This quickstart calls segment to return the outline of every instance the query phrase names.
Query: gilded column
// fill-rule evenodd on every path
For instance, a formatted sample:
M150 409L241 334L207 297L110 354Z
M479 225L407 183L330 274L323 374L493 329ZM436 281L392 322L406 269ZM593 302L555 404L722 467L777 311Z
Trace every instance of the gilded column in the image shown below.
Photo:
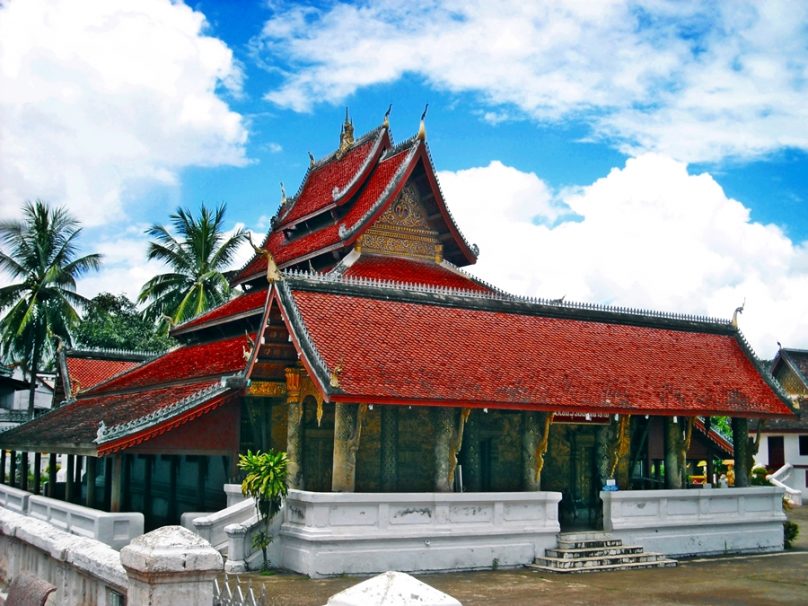
M749 450L748 427L748 418L733 417L731 421L733 438L735 467L734 465L735 480L734 487L744 487L749 486Z
M397 489L398 479L398 408L393 406L382 406L381 411L380 453L381 489L386 492L392 492Z
M679 423L674 423L673 417L665 417L665 480L666 488L671 489L677 489L682 488L682 479L680 462L681 458L680 454L683 441L682 429Z
M453 488L449 478L451 447L454 435L455 409L439 407L432 410L435 432L434 442L435 474L433 484L434 492L451 492Z
M482 488L481 461L480 446L480 415L475 413L470 415L466 423L465 432L465 436L462 448L463 458L463 470L464 490L468 492L480 492Z
M362 418L366 405L348 404L336 404L335 405L335 419L332 476L332 492L353 492L355 488L356 454L358 450L361 436Z
M610 441L610 425L599 425L596 430L595 436L596 448L596 467L598 475L598 485L601 489L606 484L606 480L609 479L610 465L610 451L609 447Z
M302 425L303 405L300 399L301 370L296 368L286 368L286 374L288 411L287 430L287 484L289 488L298 489L304 489L303 460L303 429Z
M536 478L536 463L537 451L541 438L543 424L540 418L540 413L534 412L522 412L522 439L521 443L522 453L523 481L523 489L526 491L536 491L540 490L540 478Z

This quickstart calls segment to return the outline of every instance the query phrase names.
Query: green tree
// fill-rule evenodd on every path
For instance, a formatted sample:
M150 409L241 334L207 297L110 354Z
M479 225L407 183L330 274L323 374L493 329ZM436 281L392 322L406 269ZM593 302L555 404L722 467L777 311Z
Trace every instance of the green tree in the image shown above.
M259 518L263 523L263 529L254 537L253 546L262 550L263 559L263 569L267 571L269 564L267 553L267 549L272 539L269 530L271 520L280 510L283 498L287 493L287 456L285 452L270 449L269 451L252 453L249 449L246 455L240 454L238 467L247 474L242 483L242 493L253 498Z
M149 243L148 256L149 260L160 260L171 268L171 272L158 275L144 284L138 298L139 303L149 302L144 312L151 320L158 320L163 316L169 316L173 324L185 321L227 300L230 294L229 284L223 272L231 262L243 237L243 232L240 228L227 238L223 232L225 205L221 205L212 211L203 205L199 217L193 217L188 209L179 208L170 217L171 229L154 223L145 233L155 239Z
M0 322L0 345L5 356L15 358L24 362L31 385L29 400L29 415L33 417L37 373L44 356L53 357L54 336L70 343L73 330L79 321L79 311L88 301L76 292L76 279L88 271L98 270L101 256L93 254L78 257L77 241L81 231L79 224L64 208L49 208L46 203L39 200L24 204L22 220L0 222L0 240L4 248L0 252L0 269L10 275L14 283L0 288L0 312L7 311Z
M87 303L82 319L75 332L75 341L81 346L89 347L143 351L165 351L177 343L170 336L158 333L154 324L143 317L133 302L123 295L113 295L109 293L101 293Z

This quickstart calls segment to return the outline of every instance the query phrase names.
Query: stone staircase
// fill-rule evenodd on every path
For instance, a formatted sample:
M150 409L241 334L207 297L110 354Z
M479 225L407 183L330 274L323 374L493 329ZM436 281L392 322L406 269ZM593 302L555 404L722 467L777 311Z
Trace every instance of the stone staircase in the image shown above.
M545 549L545 557L537 557L531 567L538 570L562 573L575 573L667 567L676 567L677 561L669 558L663 554L647 552L640 546L624 546L621 541L601 532L588 532L584 533L559 533L556 549Z

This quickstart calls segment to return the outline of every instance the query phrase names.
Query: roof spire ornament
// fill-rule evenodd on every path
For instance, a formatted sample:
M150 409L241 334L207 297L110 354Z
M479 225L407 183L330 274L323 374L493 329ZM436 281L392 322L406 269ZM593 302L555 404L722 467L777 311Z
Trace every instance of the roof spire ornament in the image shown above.
M311 168L313 167L315 163L315 159L313 155L310 151L308 151L309 163L309 167Z
M282 181L280 182L281 196L281 206L284 206L287 202L287 196L286 192L285 187Z
M269 283L274 283L283 279L279 269L271 253L267 249L256 246L252 240L250 232L246 232L245 236L250 245L254 250L256 254L265 256L267 261L267 271L266 278Z
M350 117L348 108L346 107L345 121L341 129L340 144L337 154L337 158L340 158L354 143L354 128Z
M390 103L388 108L384 115L383 125L385 128L389 128L389 118L392 108L392 103Z
M738 329L738 315L743 313L745 305L745 298L741 306L735 309L732 317L731 324L733 328Z
M421 116L419 128L416 138L419 140L425 140L426 136L426 132L425 121L427 115L428 109L429 104L427 103Z

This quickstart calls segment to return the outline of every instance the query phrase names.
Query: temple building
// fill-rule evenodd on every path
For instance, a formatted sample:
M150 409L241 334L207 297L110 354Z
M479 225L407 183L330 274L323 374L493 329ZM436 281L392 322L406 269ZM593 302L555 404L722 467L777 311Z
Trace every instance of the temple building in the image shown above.
M561 524L598 526L600 489L611 478L620 489L687 486L686 462L731 456L732 444L709 426L709 416L733 416L745 437L745 419L792 415L790 403L769 373L761 366L734 321L511 295L465 272L481 253L461 232L442 196L422 125L417 135L395 145L387 122L355 139L352 122L346 118L337 151L311 164L296 195L283 198L270 230L249 262L232 276L232 285L244 291L225 304L172 329L181 346L161 356L116 371L97 381L75 379L77 371L67 369L63 406L0 436L2 448L35 453L60 453L86 459L83 488L72 462L71 494L94 506L145 511L148 527L176 519L184 511L210 511L222 505L221 484L237 475L235 463L239 451L273 448L288 451L290 487L315 492L412 493L554 491L562 494Z

